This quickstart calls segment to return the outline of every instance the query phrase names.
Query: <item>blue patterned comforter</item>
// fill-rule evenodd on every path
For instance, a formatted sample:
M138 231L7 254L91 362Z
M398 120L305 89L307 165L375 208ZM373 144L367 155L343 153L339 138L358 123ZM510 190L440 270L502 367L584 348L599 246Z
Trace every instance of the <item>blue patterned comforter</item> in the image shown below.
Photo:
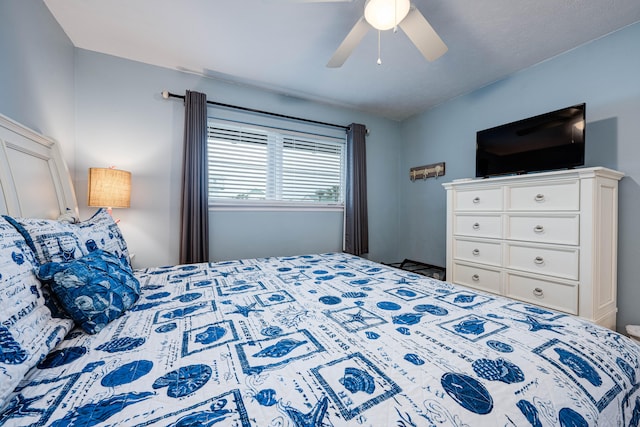
M571 316L445 283L343 254L326 254L156 268L136 271L144 292L135 307L94 336L75 330L26 377L0 411L0 425L103 426L299 426L569 426L638 426L640 419L640 347L616 333Z

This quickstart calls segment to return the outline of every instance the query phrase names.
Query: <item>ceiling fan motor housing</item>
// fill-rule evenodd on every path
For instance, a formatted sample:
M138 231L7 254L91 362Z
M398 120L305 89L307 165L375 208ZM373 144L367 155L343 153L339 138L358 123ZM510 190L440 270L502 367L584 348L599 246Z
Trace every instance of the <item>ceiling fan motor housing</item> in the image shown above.
M388 30L397 26L406 16L410 9L410 0L367 0L365 6L364 15L367 22L373 27L378 30Z

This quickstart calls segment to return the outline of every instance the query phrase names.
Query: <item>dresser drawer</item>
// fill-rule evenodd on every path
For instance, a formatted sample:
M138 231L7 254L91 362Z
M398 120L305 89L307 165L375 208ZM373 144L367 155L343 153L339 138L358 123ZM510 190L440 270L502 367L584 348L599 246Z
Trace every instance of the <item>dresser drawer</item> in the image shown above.
M508 229L506 239L546 243L551 243L575 245L579 245L579 215L574 215L557 216L513 215L508 215L507 220Z
M579 250L575 248L551 248L512 244L508 244L506 249L508 257L507 268L530 272L574 280L578 280L579 272Z
M467 240L466 239L454 238L454 258L467 261L498 266L500 266L502 262L502 244L498 242Z
M459 235L479 237L500 238L502 237L502 215L463 215L459 214L454 217L455 230L454 233Z
M536 211L577 211L580 207L580 186L579 181L573 181L545 184L508 187L507 206L507 210Z
M578 308L578 285L558 282L513 274L507 274L506 285L506 296L523 301L572 314L577 314Z
M455 210L476 211L501 211L503 207L503 191L501 187L497 188L482 189L466 190L460 190L455 192Z
M499 271L489 269L474 265L467 265L454 263L452 282L455 283L490 292L499 294L501 292L500 279L501 276Z

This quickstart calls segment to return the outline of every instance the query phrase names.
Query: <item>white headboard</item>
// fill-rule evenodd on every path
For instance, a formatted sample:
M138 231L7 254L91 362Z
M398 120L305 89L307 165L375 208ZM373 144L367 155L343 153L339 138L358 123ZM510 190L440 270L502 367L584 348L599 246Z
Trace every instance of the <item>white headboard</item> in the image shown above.
M68 169L61 154L59 146L52 140L0 114L0 213L18 217L48 218L55 219L70 208L74 215L78 217L78 208L73 186Z

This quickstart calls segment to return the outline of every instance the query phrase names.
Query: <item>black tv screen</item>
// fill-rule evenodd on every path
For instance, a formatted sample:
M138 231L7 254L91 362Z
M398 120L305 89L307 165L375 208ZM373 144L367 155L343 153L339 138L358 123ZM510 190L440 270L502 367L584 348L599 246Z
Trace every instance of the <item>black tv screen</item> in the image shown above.
M584 103L477 132L476 157L476 177L484 177L507 174L519 174L536 171L544 171L571 168L584 165L585 147L584 138L586 105Z

